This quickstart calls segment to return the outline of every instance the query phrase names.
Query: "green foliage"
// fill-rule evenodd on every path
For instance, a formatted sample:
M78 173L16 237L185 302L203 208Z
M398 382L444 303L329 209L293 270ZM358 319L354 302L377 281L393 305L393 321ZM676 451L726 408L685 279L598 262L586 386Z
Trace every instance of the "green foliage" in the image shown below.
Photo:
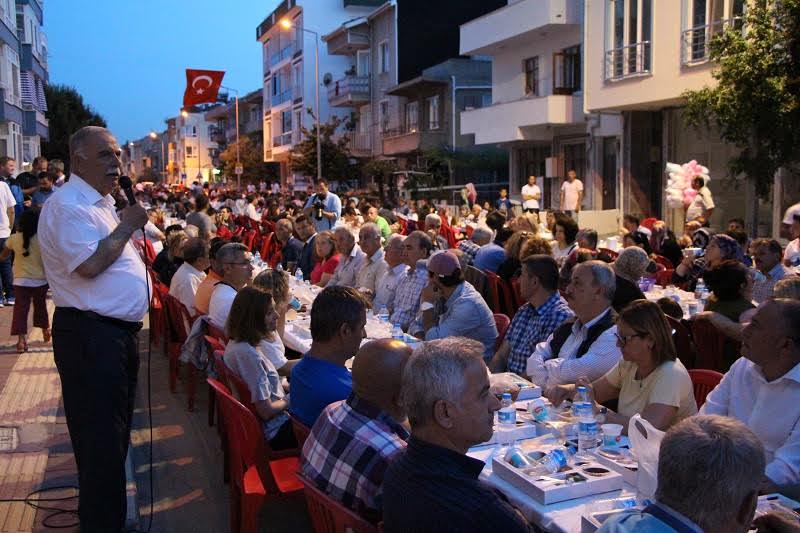
M322 176L329 180L347 180L358 179L360 175L359 165L351 163L351 156L349 150L349 137L346 133L334 141L334 136L337 130L345 121L334 115L326 123L320 123L322 164ZM294 146L290 153L289 165L291 170L315 178L317 174L317 136L316 125L309 129L301 127L303 140ZM315 123L316 118L311 108L306 111Z
M49 111L45 114L49 122L49 141L42 141L42 154L49 159L60 159L69 165L69 137L80 128L91 125L106 127L106 123L102 116L95 112L91 107L84 103L83 97L71 86L57 85L45 85L45 97Z
M768 196L775 172L782 167L790 168L800 162L800 0L768 0L751 3L744 20L744 32L739 25L731 27L710 42L710 58L718 64L713 74L718 86L684 93L687 103L685 118L687 123L696 127L716 125L723 140L733 143L741 150L741 154L730 161L730 169L735 174L743 173L754 180L757 192L763 199Z
M239 149L240 147L239 159L243 167L243 173L241 179L243 185L249 183L258 184L259 181L263 179L267 181L276 179L276 166L263 161L263 150L261 142L255 142L247 136L242 136L239 141ZM235 182L237 178L235 173L236 157L236 141L229 144L225 150L220 153L220 159L223 163L222 171L229 181Z
M395 198L397 192L396 185L396 180L392 179L394 176L394 172L398 170L397 163L393 160L387 160L371 159L362 165L362 173L365 178L374 178L377 185L381 201L385 200L386 196L386 186L388 185L389 192L388 194L390 198Z

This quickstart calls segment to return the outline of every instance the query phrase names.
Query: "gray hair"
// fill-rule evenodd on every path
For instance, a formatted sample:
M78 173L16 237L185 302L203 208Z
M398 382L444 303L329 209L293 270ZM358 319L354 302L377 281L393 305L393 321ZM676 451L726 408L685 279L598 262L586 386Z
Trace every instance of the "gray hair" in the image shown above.
M773 298L783 298L795 300L800 300L800 277L796 276L792 276L781 280L776 283L773 290Z
M615 273L611 266L602 261L596 260L590 260L576 265L576 268L581 267L590 269L595 286L600 286L603 290L602 294L609 302L613 301L616 288L616 280Z
M443 339L425 342L413 353L403 372L401 400L407 412L412 428L426 425L432 417L434 407L437 401L444 400L457 403L462 396L465 385L465 374L470 365L477 361L482 362L484 346L476 340L460 337L451 337Z
M696 523L705 531L729 522L732 512L739 508L746 497L757 490L764 473L765 463L764 448L757 436L744 424L732 418L711 415L690 417L673 426L666 434L660 446L658 469L658 486L655 496L656 500L674 509Z
M477 244L486 244L491 241L493 235L493 231L487 226L477 226L474 230L470 239Z
M63 161L59 159L53 159L49 161L48 166L48 170L50 170L64 172L65 168L65 165Z
M393 234L389 236L385 245L385 249L389 249L391 247L401 247L402 249L402 244L405 239L405 236L400 234Z
M293 224L292 220L291 220L287 218L281 218L275 223L277 228L278 225L284 225L288 224L289 230L292 231L293 229L294 224Z
M366 232L368 236L380 239L382 235L379 227L376 223L369 222L362 225L359 231L359 237L361 234L361 232Z
M97 126L86 126L73 133L69 139L69 143L70 159L78 158L84 160L88 157L85 151L86 145L90 139L96 135L103 133L110 134L110 132L105 128Z
M334 234L339 234L346 235L350 241L355 241L355 238L348 228L344 226L339 226L333 229Z
M442 221L440 216L437 214L433 213L429 213L425 218L425 223L426 227L429 223L435 223L441 225Z
M221 247L217 252L215 258L219 265L229 263L236 258L239 253L246 253L249 251L247 247L240 243L228 243Z

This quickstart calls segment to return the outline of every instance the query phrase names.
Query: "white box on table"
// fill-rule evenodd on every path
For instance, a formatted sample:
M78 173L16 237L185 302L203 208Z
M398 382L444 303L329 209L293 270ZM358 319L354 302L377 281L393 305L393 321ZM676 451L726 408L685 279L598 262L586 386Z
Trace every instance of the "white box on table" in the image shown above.
M533 424L518 420L514 428L512 429L505 429L508 433L506 440L510 443L519 440L531 439L537 436L537 429ZM498 432L499 426L495 424L492 438L477 446L484 446L490 444L496 444L500 443Z
M542 389L537 385L512 372L501 373L493 374L492 378L500 381L515 383L520 389L516 401L520 401L533 399L541 397L542 393Z
M623 477L618 473L603 466L591 458L583 459L577 459L574 466L564 468L558 473L545 476L533 476L526 474L527 468L517 468L510 464L500 457L496 457L492 463L493 472L501 478L514 486L533 499L544 505L622 489L623 485ZM566 476L580 476L581 480L570 483L566 483ZM548 449L542 448L541 452L546 453Z
M608 510L590 513L589 515L582 515L581 520L581 533L594 533L610 518L620 513L625 511L625 509L611 509L613 510Z
M605 466L622 475L625 482L633 486L637 486L638 470L638 463L629 450L620 448L620 458L610 457L604 454L603 448L599 448L595 451L596 461Z

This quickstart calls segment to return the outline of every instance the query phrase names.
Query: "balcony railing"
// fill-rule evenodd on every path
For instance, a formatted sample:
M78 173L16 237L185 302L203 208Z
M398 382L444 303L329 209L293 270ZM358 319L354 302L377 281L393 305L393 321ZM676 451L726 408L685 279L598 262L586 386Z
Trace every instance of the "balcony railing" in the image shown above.
M650 74L651 70L651 41L643 41L606 51L605 72L605 78L607 81L624 79L630 77Z
M340 104L350 102L365 102L369 100L370 91L369 84L369 76L347 76L347 77L337 80L328 87L328 100L333 104Z
M281 135L273 136L273 148L288 145L292 143L293 132L290 131Z
M709 24L698 26L682 31L681 38L681 66L690 66L699 64L709 61L710 45L713 38L722 34L729 28L733 28L737 30L742 30L744 26L742 17L736 17L729 19L725 19L716 21Z
M288 44L272 54L271 53L270 60L270 66L273 67L277 64L291 57L297 49L296 42L293 41Z
M372 147L372 136L367 133L350 133L349 148L351 152L356 155L367 154L371 153Z
M293 91L292 89L288 89L280 93L272 95L271 99L271 103L273 107L279 105L292 99Z

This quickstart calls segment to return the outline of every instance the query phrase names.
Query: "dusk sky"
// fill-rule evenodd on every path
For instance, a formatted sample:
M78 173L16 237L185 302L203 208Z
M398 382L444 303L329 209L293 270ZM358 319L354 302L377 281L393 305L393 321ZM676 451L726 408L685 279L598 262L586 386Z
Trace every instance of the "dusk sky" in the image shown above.
M44 16L48 46L50 83L74 86L83 96L85 101L105 118L109 127L121 142L142 137L152 130L161 131L165 128L164 120L179 113L185 86L185 68L226 70L223 85L237 89L243 95L260 87L262 81L261 46L255 39L257 25L277 6L280 0L146 0L50 0L45 3Z

